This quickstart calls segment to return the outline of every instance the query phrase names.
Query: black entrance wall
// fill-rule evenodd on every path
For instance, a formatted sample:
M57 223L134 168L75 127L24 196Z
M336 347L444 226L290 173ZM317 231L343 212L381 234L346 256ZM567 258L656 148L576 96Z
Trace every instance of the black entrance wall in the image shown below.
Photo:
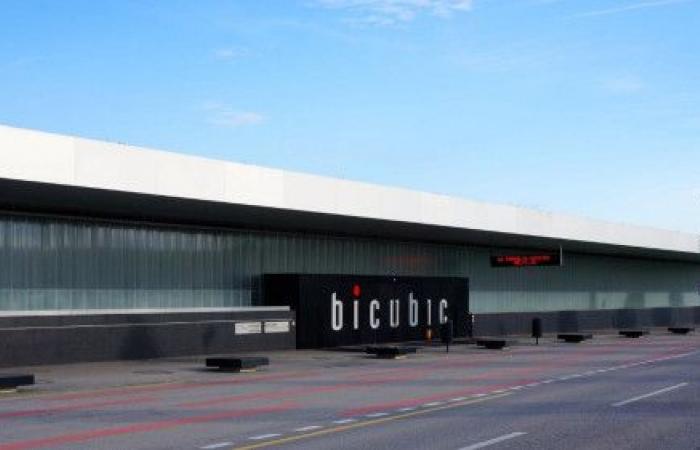
M379 342L395 342L422 339L427 328L431 328L437 335L441 322L448 318L454 321L455 336L466 336L469 305L468 278L428 277L285 274L268 274L263 276L263 295L266 306L290 306L296 313L297 335L296 340L298 348L318 348Z

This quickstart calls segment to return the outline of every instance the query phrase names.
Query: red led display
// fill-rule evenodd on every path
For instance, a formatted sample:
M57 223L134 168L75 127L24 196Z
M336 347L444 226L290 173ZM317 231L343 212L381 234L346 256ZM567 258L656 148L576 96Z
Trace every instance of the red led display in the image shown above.
M547 254L523 255L507 255L491 256L491 263L492 267L521 267L544 266L561 266L561 257L559 253L549 253Z
M359 284L353 284L352 289L352 296L355 298L359 298L361 295L361 288Z

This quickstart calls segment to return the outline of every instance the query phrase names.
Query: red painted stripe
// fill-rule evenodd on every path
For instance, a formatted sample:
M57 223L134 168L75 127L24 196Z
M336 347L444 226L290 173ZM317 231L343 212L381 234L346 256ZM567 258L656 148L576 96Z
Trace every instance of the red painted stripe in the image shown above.
M257 400L298 396L312 395L318 393L333 392L341 390L360 389L370 388L379 385L394 383L398 381L411 381L422 378L429 373L433 373L436 371L431 367L418 368L408 369L404 367L400 369L397 369L395 374L391 376L387 376L370 378L366 378L367 370L358 372L357 375L364 375L365 377L350 382L317 387L306 387L281 390L267 391L229 396L225 397L218 396L210 400L183 403L177 406L184 407L206 407L221 404L239 401Z
M268 391L260 392L236 395L224 397L218 397L213 399L179 404L178 407L188 407L192 408L207 407L215 405L240 401L260 400L269 399L277 399L285 397L291 397L309 395L336 391L352 387L351 385L339 384L327 386L294 388L284 390Z
M91 409L96 409L113 406L146 403L151 402L156 400L156 397L143 397L141 398L134 398L118 400L98 402L75 404L55 407L26 410L15 411L0 413L0 419L27 417L75 411Z
M262 375L251 377L203 382L198 382L176 383L148 386L126 387L118 387L95 391L88 391L74 392L67 394L59 394L48 397L41 397L40 400L55 401L65 401L78 400L87 398L121 396L135 394L169 391L175 390L196 389L214 386L248 384L253 384L259 382L311 378L321 373L317 371L295 371L290 372ZM338 374L338 377L355 379L361 375L366 375L366 368L348 373L344 373ZM404 368L376 371L382 374L403 373L407 370Z
M121 396L135 394L191 389L198 389L213 386L248 384L269 381L312 378L321 372L314 371L298 371L251 376L246 376L242 378L202 382L183 382L132 387L119 387L96 390L73 392L66 394L59 394L48 396L43 396L37 399L48 401L65 401L78 400L87 398ZM338 378L347 378L356 379L361 375L366 375L366 369L336 374ZM400 368L383 370L375 372L380 374L405 373L406 368Z
M436 364L434 362L424 363L410 367L403 366L397 369L390 369L380 372L382 376L366 378L366 369L356 373L364 375L361 379L356 379L351 382L313 388L309 387L251 393L222 397L218 396L210 400L183 403L177 406L186 407L206 407L239 401L244 401L270 399L276 399L287 397L311 395L319 393L343 390L370 388L379 385L404 381L411 381L423 378L428 374L432 374L439 370L457 367L474 367L474 357L467 362L442 361ZM498 379L500 375L512 376L518 374L524 375L536 371L542 371L553 366L561 366L561 363L569 359L580 359L588 353L580 353L560 360L552 361L534 367L516 368L504 373L503 368L495 368L460 380L464 381L471 381L484 378ZM494 354L489 354L481 360L502 360L502 354L499 358ZM454 395L459 395L464 391L456 391Z
M297 371L295 372L289 372L255 376L239 375L230 375L233 377L242 376L239 378L202 382L183 382L167 384L150 385L133 387L118 387L101 390L83 391L66 394L60 394L48 397L41 397L41 400L54 401L63 401L78 400L86 398L122 396L126 395L179 390L177 391L203 388L214 386L246 384L250 384L258 382L290 379L310 377L318 373L317 372Z
M211 386L246 384L283 379L299 379L310 378L320 373L316 371L293 371L293 372L270 374L255 376L247 376L243 378L231 380L223 380L204 382L183 382L132 387L119 387L96 390L91 390L34 397L38 400L49 401L66 401L128 395L176 390L205 388ZM424 371L433 371L437 368L447 368L465 365L472 366L476 362L498 359L499 355L493 354L485 354L472 357L469 363L461 363L448 361L435 363L416 363L402 364L401 368L379 370L372 372L377 375L405 374L407 367L417 367ZM367 374L366 369L338 373L336 378L349 378L354 381L359 376ZM523 349L520 354L532 351ZM430 364L431 367L421 368Z
M24 450L77 443L98 439L136 433L152 432L187 425L203 423L226 419L245 417L285 411L299 406L290 402L274 406L221 412L213 414L185 417L167 420L133 424L119 427L96 429L29 440L0 444L0 450Z

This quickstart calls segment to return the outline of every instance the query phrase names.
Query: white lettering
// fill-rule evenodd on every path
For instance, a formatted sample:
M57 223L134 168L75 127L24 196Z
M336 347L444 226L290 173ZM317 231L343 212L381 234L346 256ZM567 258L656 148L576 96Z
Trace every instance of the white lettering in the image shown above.
M378 329L380 325L380 322L378 318L375 318L375 311L379 311L380 307L380 305L379 301L375 299L370 302L370 325L372 329Z
M390 302L390 326L393 328L397 328L399 325L399 299L391 299Z
M344 317L344 303L334 291L331 296L331 326L333 331L341 331L345 328ZM415 296L413 292L409 292L407 308L408 325L413 329L419 325L421 316L420 309L420 302ZM392 328L399 328L401 324L401 311L402 303L400 298L388 299L388 325ZM376 298L369 302L369 326L375 330L381 327L382 317L380 300ZM352 299L352 330L359 330L361 326L360 321L360 313L362 308L361 299ZM449 304L447 298L439 299L437 321L441 324L445 324L449 319ZM428 327L432 326L432 299L425 299L425 323Z
M418 324L418 301L414 297L413 292L409 292L409 325L412 327L416 327Z
M439 309L440 323L443 324L447 323L448 318L446 312L448 308L448 303L446 299L442 299L439 305Z
M334 331L338 331L342 330L343 326L343 305L341 301L337 299L337 295L334 291L332 294L332 303L331 307L332 317L332 328Z
M353 325L355 330L359 329L359 304L358 300L354 300L353 305L353 310L354 314L353 321Z

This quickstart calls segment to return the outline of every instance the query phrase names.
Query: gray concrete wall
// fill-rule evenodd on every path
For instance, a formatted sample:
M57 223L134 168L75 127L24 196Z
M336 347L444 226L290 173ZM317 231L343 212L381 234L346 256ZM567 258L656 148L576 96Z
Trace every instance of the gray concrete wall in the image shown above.
M289 311L261 311L257 312L133 314L116 314L32 317L0 317L0 367L96 361L155 358L211 354L235 354L239 352L295 348L294 313ZM267 321L287 320L292 324L290 332L238 335L234 333L234 323L244 321Z

